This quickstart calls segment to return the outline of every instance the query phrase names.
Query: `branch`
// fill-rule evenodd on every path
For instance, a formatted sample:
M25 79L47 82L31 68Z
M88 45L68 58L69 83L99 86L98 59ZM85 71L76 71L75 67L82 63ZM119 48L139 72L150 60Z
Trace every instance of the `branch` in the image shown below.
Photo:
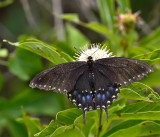
M53 16L54 22L54 28L56 29L57 33L57 40L64 40L64 31L63 20L59 18L58 18L55 16ZM62 14L62 7L61 0L52 0L52 15L56 14L55 13L59 15Z
M22 4L26 17L27 20L29 24L32 28L35 28L37 25L35 22L34 18L31 12L30 6L28 2L28 0L20 0Z

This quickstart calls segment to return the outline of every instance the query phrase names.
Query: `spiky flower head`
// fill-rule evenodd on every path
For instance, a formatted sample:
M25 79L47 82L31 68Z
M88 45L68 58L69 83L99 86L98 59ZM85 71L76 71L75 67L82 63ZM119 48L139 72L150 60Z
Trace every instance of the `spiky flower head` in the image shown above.
M138 23L138 18L139 12L134 13L134 14L130 12L126 12L125 14L118 14L118 22L120 30L123 30L124 28L127 29L134 27L134 25Z
M77 61L86 61L86 62L88 61L88 57L91 56L92 56L93 61L104 58L113 57L111 51L110 53L106 46L101 46L101 44L93 44L92 43L91 48L87 48L85 47L79 51L76 55L77 55L76 57Z

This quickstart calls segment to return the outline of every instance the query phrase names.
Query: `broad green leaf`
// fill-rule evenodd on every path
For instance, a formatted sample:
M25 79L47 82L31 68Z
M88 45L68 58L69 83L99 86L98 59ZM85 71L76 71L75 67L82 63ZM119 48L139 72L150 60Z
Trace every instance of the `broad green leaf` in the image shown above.
M6 49L0 49L0 57L4 57L3 58L8 56L8 50Z
M8 128L10 132L13 137L27 137L27 133L26 128L23 126L24 125L14 120L10 119L9 118L7 125Z
M129 120L127 119L135 120L133 119L138 120L160 120L159 114L160 116L160 111L144 111L146 112L141 112L127 113L116 114L112 114L112 117L111 115L110 120L119 120L126 119Z
M142 120L128 120L124 121L120 122L121 123L116 122L113 124L112 124L110 129L108 129L108 131L100 135L103 136L107 136L107 137L111 135L120 130L128 128L136 125L142 122Z
M15 1L13 0L2 0L4 1L0 1L0 8L3 7L7 6L13 3Z
M127 105L120 110L114 112L117 114L126 113L135 113L139 112L154 111L160 111L160 107L159 109L160 104L158 100L158 102L154 102L140 101L141 102L132 103Z
M117 2L119 5L118 9L120 14L123 14L127 12L127 11L131 11L130 5L130 1L128 0L117 0Z
M75 119L81 115L82 115L82 111L80 109L74 108L72 109L70 109L58 112L56 116L56 120L60 122L68 125L73 124Z
M70 24L69 25L67 22L66 27L67 33L66 31L67 35L67 39L70 44L71 42L71 45L74 45L72 46L76 48L79 49L85 46L85 45L89 46L89 42L87 38L77 29Z
M109 38L110 42L113 43L115 44L113 45L119 45L120 41L119 40L119 36L118 36L113 33L105 26L96 22L91 22L87 23L81 22L73 22L75 23L82 26L94 31L104 35L108 38ZM65 18L63 18L63 15L62 13L61 19L62 18L66 20L70 21L72 21ZM72 14L69 14L70 17ZM66 15L68 14L63 14Z
M132 58L142 60L152 65L155 64L159 64L160 66L160 49L156 49L158 50L155 50L151 52L144 54L138 55Z
M13 42L8 42L8 43L17 47L20 47L30 51L43 57L47 59L53 63L56 64L60 64L66 62L66 61L61 54L62 53L61 51L57 51L56 48L55 48L52 46L46 44L41 41L34 39L29 39L19 42L11 43ZM5 39L4 41L6 41Z
M155 135L160 134L160 129L159 131L160 125L160 124L157 123L152 121L144 121L134 126L127 128L119 130L108 136L109 137L129 137L127 136L131 137L140 136ZM106 136L105 134L104 137Z
M66 13L68 14L56 15L59 17L72 22L79 23L80 21L78 15L79 14L70 13L72 14Z
M98 125L97 125L99 122L99 111L101 110L92 110L94 111L90 111L86 112L86 125L84 125L83 115L82 114L79 118L78 116L74 122L75 126L77 126L80 130L81 131L86 135L84 136L89 136L87 135L92 134L93 137L93 135L96 136L98 132ZM92 130L93 129L95 130Z
M76 48L75 50L74 46L66 42L57 42L53 45L59 50L62 51L67 54L71 56L71 57L75 56ZM72 58L72 60L73 60L73 59Z
M112 1L108 0L97 0L98 5L100 13L101 19L104 25L112 32L114 32L114 25L115 21L114 16L115 18L114 7L114 1L110 0Z
M159 83L160 73L160 71L156 69L154 69L154 72L149 75L148 80L147 78L140 81L147 85L153 87L158 87Z
M140 46L144 46L148 45L154 47L155 48L160 47L160 38L159 40L160 32L160 28L157 28L155 31L146 37L142 39L139 43Z
M3 128L6 127L7 127L8 122L9 121L0 114L0 137L3 132ZM0 97L0 106L2 101Z
M26 50L18 48L14 54L10 57L8 66L10 71L21 79L23 80L27 80L31 79L31 76L32 78L34 74L40 72L42 69L42 64L39 56L36 55Z
M145 47L139 46L133 46L131 47L132 46L128 47L127 52L128 53L128 57L133 58L137 56L145 54L150 52L154 50L154 49L149 46L143 46Z
M61 125L57 123L53 120L52 120L48 126L39 132L34 135L34 136L41 137L48 136L52 134L55 130L61 126Z
M129 88L124 88L122 89L121 90L121 91L119 95L120 96L128 99L139 100L147 100L148 102L149 98L148 97L144 97L139 94L135 91Z
M47 92L42 91L35 89L27 88L23 90L22 91L11 99L9 100L4 100L0 99L0 116L5 116L12 119L19 117L20 117L21 113L21 107L23 106L25 112L29 113L30 114L42 115L55 116L57 112L61 111L64 109L65 109L66 100L65 100L63 95L55 94L57 93ZM0 118L4 118L2 117L0 117ZM43 112L42 110L43 108Z
M137 100L147 100L145 101L153 100L157 100L159 97L159 95L151 89L151 88L144 84L139 82L135 82L126 87L121 89L120 97L121 96L125 98Z
M123 50L121 46L120 45L120 40L119 36L116 35L108 30L105 26L100 24L96 22L92 22L88 23L83 23L82 27L83 26L89 29L104 35L108 38L108 42L110 43L109 48L110 46L111 51L114 51L114 55L118 56L122 56L123 52Z
M41 130L40 121L40 120L36 118L32 118L27 115L23 112L22 113L22 118L17 119L17 121L22 122L20 123L24 123L25 127L26 126L28 134L28 137L33 137L34 135L35 134Z
M51 136L52 137L73 137L71 136L76 137L85 137L83 133L76 127L72 126L63 126L61 127L60 127L56 130L55 131Z
M88 23L83 23L82 25L87 28L88 28L96 32L106 35L111 42L112 43L120 45L119 44L119 40L118 36L117 36L113 33L108 30L105 26L96 22L92 22ZM113 40L115 41L112 41Z

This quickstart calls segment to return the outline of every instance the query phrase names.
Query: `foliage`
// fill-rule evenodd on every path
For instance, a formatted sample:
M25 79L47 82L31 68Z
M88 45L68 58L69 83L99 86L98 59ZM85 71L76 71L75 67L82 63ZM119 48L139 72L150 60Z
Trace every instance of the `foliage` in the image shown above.
M9 44L17 47L16 51L8 58L10 58L6 65L10 71L24 82L22 84L18 82L14 83L20 86L18 94L15 94L12 99L6 99L2 97L0 99L0 135L3 127L6 127L12 136L31 136L43 137L46 136L56 137L74 136L78 137L79 136L86 137L84 136L118 137L158 135L160 134L160 97L152 88L156 89L159 85L159 78L160 74L159 70L160 64L160 41L159 37L160 33L160 28L157 29L149 35L141 39L134 27L120 30L119 25L116 19L117 13L124 14L129 11L131 12L130 4L129 0L117 0L118 8L116 12L114 1L102 0L97 0L100 16L102 23L94 22L89 22L87 23L80 21L77 14L71 14L55 15L58 17L66 21L65 27L66 31L66 41L58 41L48 44L35 38L27 36L25 37L21 37L18 42L8 42ZM81 110L74 108L66 109L73 106L67 101L65 96L58 94L36 90L28 87L28 80L43 69L42 62L39 55L52 63L48 66L73 61L75 52L76 52L75 47L79 49L83 47L85 44L89 45L89 41L72 23L93 31L99 33L99 35L103 35L106 39L102 42L117 56L122 56L142 60L150 64L154 68L154 73L148 75L149 77L121 89L121 92L118 99L114 101L112 105L108 107L109 120L107 123L104 111L97 110L86 112L86 126L83 122L83 118ZM53 120L47 125L41 123L39 118L34 118L34 115L56 116L55 120ZM6 49L0 49L0 57L6 57L8 54ZM2 85L2 77L0 72L0 90Z

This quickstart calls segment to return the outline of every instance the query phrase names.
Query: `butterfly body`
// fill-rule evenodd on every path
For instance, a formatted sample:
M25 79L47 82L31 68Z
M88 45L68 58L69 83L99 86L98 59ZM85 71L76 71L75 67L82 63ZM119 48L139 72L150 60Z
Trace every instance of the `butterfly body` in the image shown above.
M84 121L85 124L85 112L91 110L100 109L104 109L106 113L106 118L108 122L108 116L107 107L112 104L113 100L117 99L118 94L120 91L120 87L126 86L133 82L137 81L143 78L150 72L153 72L153 69L146 63L142 61L138 60L119 57L109 57L102 55L107 58L98 58L91 55L87 57L83 55L80 59L82 60L73 62L65 63L58 65L43 71L36 75L30 83L30 87L35 88L46 90L52 90L55 92L63 93L67 94L72 103L76 105L78 108L82 109ZM100 56L102 54L97 54L98 50L94 55L96 54ZM91 52L94 53L94 51Z

